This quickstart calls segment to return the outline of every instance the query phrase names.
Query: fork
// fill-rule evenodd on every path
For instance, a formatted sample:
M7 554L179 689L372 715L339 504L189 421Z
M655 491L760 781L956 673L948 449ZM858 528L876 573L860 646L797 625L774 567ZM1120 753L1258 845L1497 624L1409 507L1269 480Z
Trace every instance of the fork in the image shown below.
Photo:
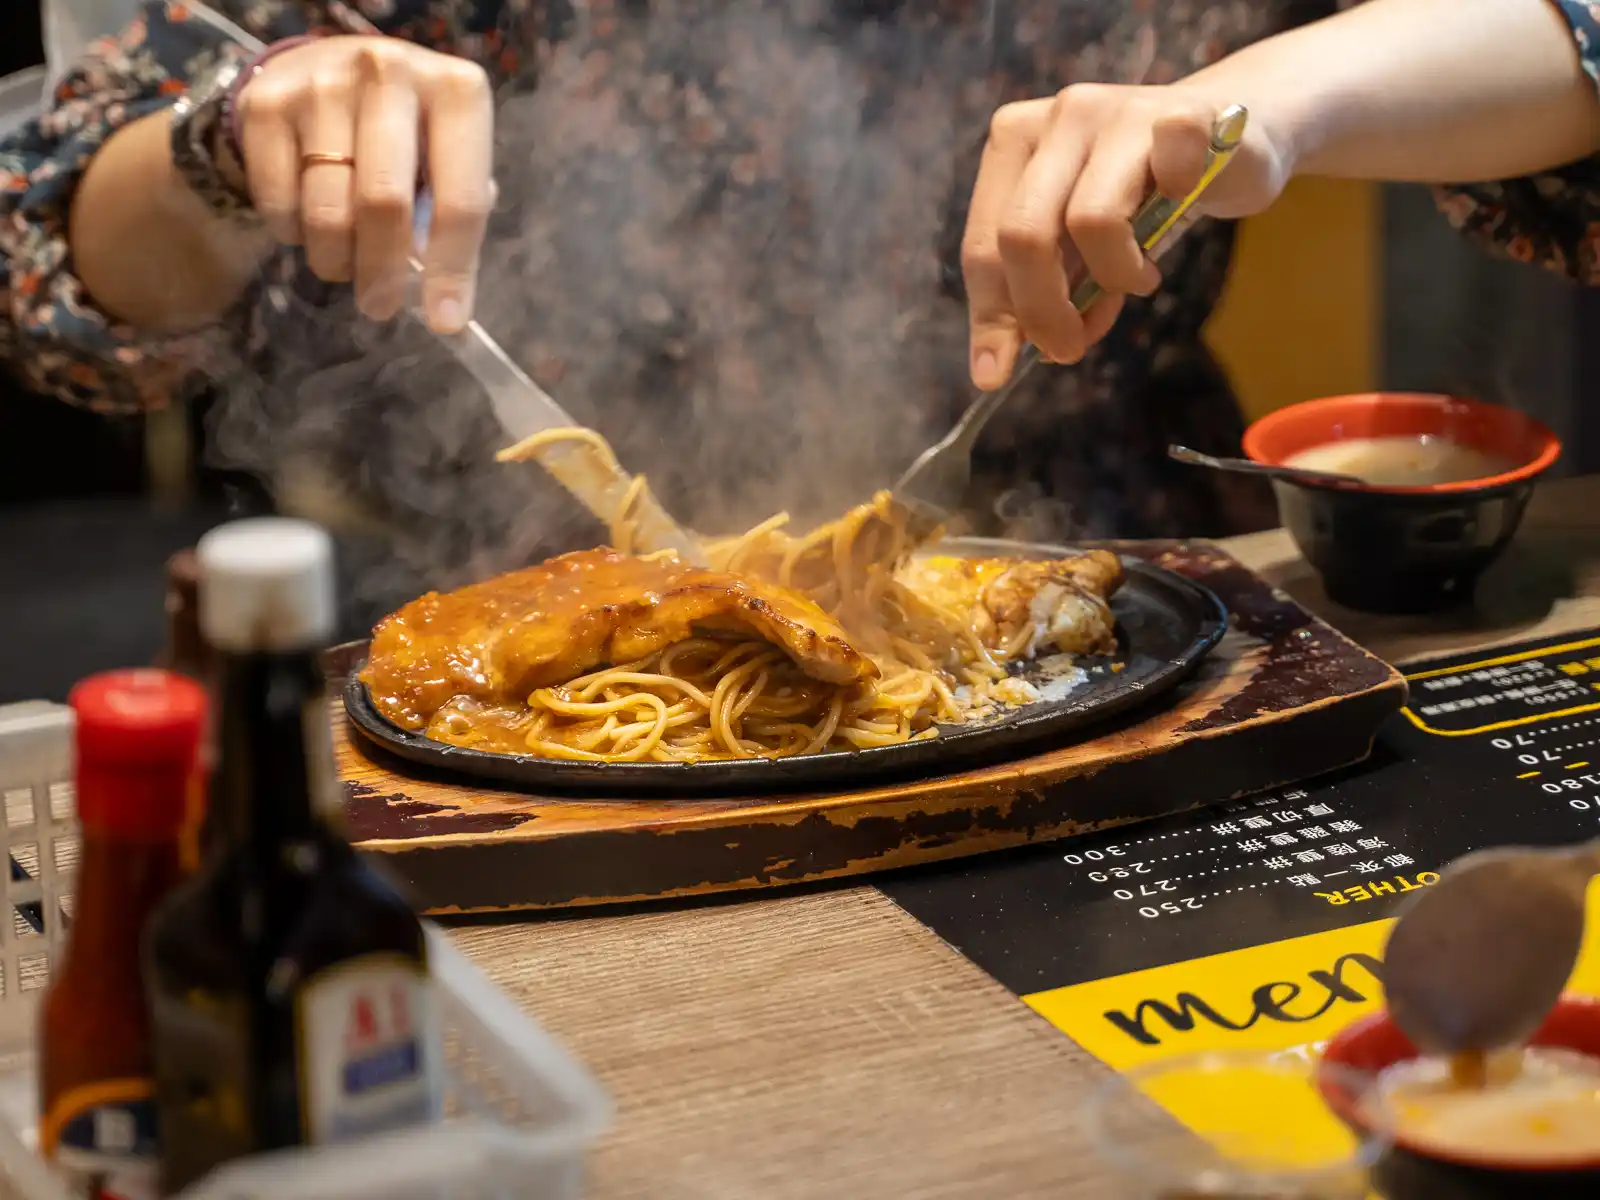
M1031 344L1025 344L1008 380L997 389L979 394L948 433L919 456L891 490L894 501L911 515L914 525L929 534L959 508L970 486L972 450L985 426L1042 359L1039 351ZM1193 222L1193 206L1231 160L1241 142L1249 116L1245 106L1231 105L1219 115L1212 127L1205 167L1198 183L1185 197L1175 201L1153 191L1132 219L1135 238L1153 261ZM1103 296L1103 289L1091 278L1085 278L1072 288L1071 305L1084 314Z

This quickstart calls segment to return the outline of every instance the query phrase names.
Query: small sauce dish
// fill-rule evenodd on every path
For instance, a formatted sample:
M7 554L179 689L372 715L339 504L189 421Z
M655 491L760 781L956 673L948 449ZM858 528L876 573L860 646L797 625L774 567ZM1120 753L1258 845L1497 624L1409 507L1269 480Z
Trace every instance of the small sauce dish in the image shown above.
M1552 431L1532 417L1505 407L1443 395L1410 393L1365 393L1307 401L1280 409L1251 424L1243 439L1244 454L1254 462L1352 474L1364 480L1360 486L1274 481L1281 519L1333 601L1350 609L1381 613L1426 613L1467 602L1481 573L1512 541L1538 477L1559 459L1562 444Z
M1373 1169L1372 1181L1385 1200L1573 1200L1600 1196L1600 1126L1594 1129L1596 1148L1591 1154L1586 1137L1580 1146L1527 1142L1518 1154L1508 1149L1511 1132L1527 1127L1537 1137L1542 1125L1554 1123L1528 1106L1529 1092L1504 1096L1511 1101L1502 1114L1482 1107L1449 1109L1402 1109L1401 1102L1386 1098L1383 1082L1389 1069L1419 1064L1417 1051L1385 1011L1353 1023L1330 1040L1320 1061L1315 1085L1329 1108L1354 1131L1370 1136L1380 1132L1385 1147ZM1530 1058L1565 1054L1592 1064L1600 1063L1600 1000L1570 995L1562 998L1530 1041ZM1429 1136L1417 1118L1430 1118L1436 1131L1447 1128L1437 1123L1446 1111L1482 1129L1487 1111L1498 1136L1476 1144L1459 1125L1455 1137ZM1600 1103L1588 1089L1592 1078L1586 1070L1565 1081L1584 1091L1584 1100ZM1485 1091L1483 1103L1500 1103L1493 1093ZM1447 1102L1462 1095L1445 1093Z

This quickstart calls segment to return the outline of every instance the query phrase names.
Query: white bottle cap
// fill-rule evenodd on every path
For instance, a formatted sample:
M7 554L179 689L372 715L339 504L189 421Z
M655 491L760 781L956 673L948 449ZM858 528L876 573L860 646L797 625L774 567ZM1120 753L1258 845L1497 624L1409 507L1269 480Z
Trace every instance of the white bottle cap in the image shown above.
M323 529L309 522L284 518L253 518L224 524L203 536L197 545L199 621L202 635L210 645L229 652L286 652L323 648L333 637L336 621L331 539Z

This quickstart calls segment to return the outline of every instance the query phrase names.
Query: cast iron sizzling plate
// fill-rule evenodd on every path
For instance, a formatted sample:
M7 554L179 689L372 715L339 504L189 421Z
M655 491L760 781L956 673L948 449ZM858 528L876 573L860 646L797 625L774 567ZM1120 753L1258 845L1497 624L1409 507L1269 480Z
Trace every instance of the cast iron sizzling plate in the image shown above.
M1113 599L1119 646L1114 657L1078 660L1089 676L1063 695L1004 710L982 722L942 727L939 737L892 746L772 759L761 758L697 763L593 763L457 748L399 728L379 713L358 674L362 663L351 670L343 697L353 725L377 747L418 765L524 789L589 796L748 794L821 789L941 774L1078 741L1091 727L1165 693L1189 676L1225 634L1227 610L1214 593L1182 576L1125 556L1126 580ZM1063 558L1076 552L1064 547L980 538L961 538L940 543L937 552L975 557ZM1038 684L1048 678L1034 662L1016 672Z

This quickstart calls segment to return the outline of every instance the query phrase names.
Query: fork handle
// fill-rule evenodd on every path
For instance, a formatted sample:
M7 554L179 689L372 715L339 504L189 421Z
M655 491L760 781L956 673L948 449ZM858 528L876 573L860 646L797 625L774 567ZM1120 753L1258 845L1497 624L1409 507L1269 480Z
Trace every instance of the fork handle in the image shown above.
M1194 221L1195 214L1191 212L1192 199L1174 200L1155 192L1148 197L1134 218L1132 224L1136 240L1153 262L1163 248ZM1086 276L1072 291L1070 299L1073 307L1084 314L1103 294L1103 289L1092 276Z
M1041 360L1040 351L1028 342L1022 347L1008 380L998 388L988 392L980 393L967 410L944 445L948 447L960 446L969 452L986 425L1017 389L1026 377Z
M1195 220L1194 207L1215 179L1230 162L1242 140L1249 112L1243 105L1229 105L1214 121L1203 174L1186 196L1174 200L1152 190L1131 221L1135 239L1143 250L1154 259ZM1007 383L975 403L971 433L973 440L1000 404L1009 397L1018 382L1040 359L1038 350L1030 344L1025 346ZM1086 277L1071 291L1071 304L1081 313L1087 312L1103 295L1103 288L1091 277Z
M1186 196L1176 199L1169 198L1156 191L1147 198L1131 221L1135 238L1152 262L1195 220L1194 207L1215 179L1231 161L1242 141L1249 113L1244 106L1235 104L1224 109L1214 121L1202 176ZM1081 314L1103 294L1100 285L1087 277L1072 290L1071 303Z

